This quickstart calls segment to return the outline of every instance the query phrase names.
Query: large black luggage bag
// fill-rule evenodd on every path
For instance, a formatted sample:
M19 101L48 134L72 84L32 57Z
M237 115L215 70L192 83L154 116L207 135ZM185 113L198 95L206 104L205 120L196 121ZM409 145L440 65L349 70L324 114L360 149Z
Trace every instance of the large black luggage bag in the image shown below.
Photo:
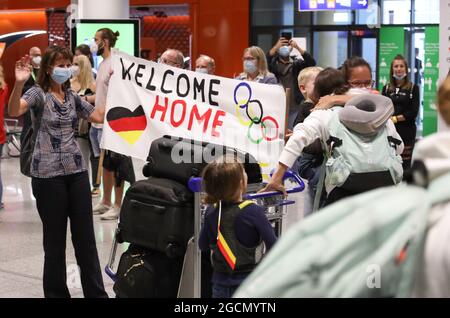
M152 178L138 181L131 186L126 193L121 209L119 227L119 239L148 249L165 253L168 257L180 257L184 256L188 240L193 236L194 224L194 210L193 193L184 185L172 180L157 178Z
M144 166L143 171L144 176L148 177L152 176L166 178L186 184L191 177L196 177L200 176L204 167L215 158L225 154L234 154L244 163L244 167L248 177L248 183L253 184L262 183L262 178L261 169L255 158L250 154L230 147L183 138L170 136L166 135L153 141L147 159L148 163Z
M118 298L177 298L179 284L183 263L183 257L170 258L164 253L149 250L136 246L132 244L126 252L122 254L118 267L117 275L117 279L113 287L114 292Z

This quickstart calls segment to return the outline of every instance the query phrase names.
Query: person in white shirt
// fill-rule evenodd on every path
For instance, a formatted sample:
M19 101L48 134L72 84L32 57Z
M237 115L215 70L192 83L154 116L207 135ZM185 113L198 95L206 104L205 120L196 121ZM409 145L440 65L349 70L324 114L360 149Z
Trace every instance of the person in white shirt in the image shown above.
M330 121L333 115L333 109L319 110L313 112L306 118L304 122L295 126L293 133L282 152L280 156L278 166L270 182L262 191L269 191L274 190L283 192L286 196L286 191L283 185L282 179L288 168L292 167L297 158L301 155L304 148L312 143L317 139L321 140L324 145L330 137L329 126ZM316 99L328 95L350 95L351 91L348 91L349 88L345 79L340 71L330 68L326 68L317 75L315 83L314 95ZM395 129L393 122L389 120L387 121L388 135L400 140L402 140ZM343 197L341 194L331 199L330 194L336 189L328 187L327 190L328 196L326 204L329 204ZM403 142L397 147L396 151L399 155L403 150Z
M91 51L98 56L102 56L103 60L99 66L96 79L96 94L93 96L87 96L86 99L90 102L95 101L95 106L98 107L102 105L106 105L106 101L109 83L112 72L112 67L111 48L114 48L120 32L114 32L108 28L102 28L97 31L95 35L95 44L91 47ZM101 220L113 220L118 218L120 211L122 201L124 184L123 180L116 180L114 172L118 167L110 165L112 161L110 159L112 152L108 150L105 151L103 166L103 196L101 200L93 209L93 214L102 214ZM103 127L103 125L93 124L91 128L90 136L94 153L96 156L100 156L100 144ZM111 198L113 186L115 191L114 206Z

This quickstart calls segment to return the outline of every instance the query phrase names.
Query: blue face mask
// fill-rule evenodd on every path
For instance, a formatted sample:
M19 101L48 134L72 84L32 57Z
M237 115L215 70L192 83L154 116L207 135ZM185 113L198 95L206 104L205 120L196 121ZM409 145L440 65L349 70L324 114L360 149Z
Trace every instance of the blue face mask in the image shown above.
M71 78L72 72L70 68L68 68L54 67L51 77L56 83L61 84L65 83L65 82Z
M288 46L283 46L279 48L278 53L281 57L288 57L290 54L290 50Z
M247 60L245 61L244 62L244 71L249 74L253 74L257 72L257 68L255 63L253 61Z

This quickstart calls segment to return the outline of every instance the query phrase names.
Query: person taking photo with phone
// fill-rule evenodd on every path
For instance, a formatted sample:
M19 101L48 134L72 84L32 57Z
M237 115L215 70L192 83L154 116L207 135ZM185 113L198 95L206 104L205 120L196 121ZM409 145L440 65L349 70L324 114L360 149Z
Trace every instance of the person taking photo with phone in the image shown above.
M291 92L289 103L288 129L293 129L293 124L299 110L299 105L304 99L299 89L298 80L298 75L304 68L308 67L315 66L316 62L311 55L298 45L296 41L292 39L292 33L282 33L282 35L272 49L268 52L267 57L269 71L273 73L280 83L285 89L290 88ZM300 52L301 56L291 56L292 50L295 49Z

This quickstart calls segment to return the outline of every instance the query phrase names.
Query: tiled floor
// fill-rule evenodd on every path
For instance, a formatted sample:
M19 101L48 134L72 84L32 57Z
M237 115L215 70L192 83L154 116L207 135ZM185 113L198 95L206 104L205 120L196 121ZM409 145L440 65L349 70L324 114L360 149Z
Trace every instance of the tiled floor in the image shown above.
M42 282L43 261L42 234L42 226L35 207L35 202L31 194L31 180L20 173L19 168L19 162L17 158L1 159L1 168L3 181L5 209L0 210L0 298L9 297L32 298L43 297ZM116 226L116 221L101 221L98 216L94 216L95 231L98 251L102 269L106 264L109 257L113 236ZM284 222L284 232L292 224L301 218L301 208L303 204L303 193L292 197L298 203L289 209ZM68 277L73 277L70 270L76 263L73 249L70 239L70 230L68 229L66 260L68 268ZM77 279L68 279L68 284L72 297L83 297L82 289L77 286ZM112 288L113 284L110 278L103 272L103 277L106 289L111 298L115 296ZM141 173L143 162L139 161L134 161L137 180L143 178ZM119 249L117 261L121 253ZM118 247L123 250L125 246Z

